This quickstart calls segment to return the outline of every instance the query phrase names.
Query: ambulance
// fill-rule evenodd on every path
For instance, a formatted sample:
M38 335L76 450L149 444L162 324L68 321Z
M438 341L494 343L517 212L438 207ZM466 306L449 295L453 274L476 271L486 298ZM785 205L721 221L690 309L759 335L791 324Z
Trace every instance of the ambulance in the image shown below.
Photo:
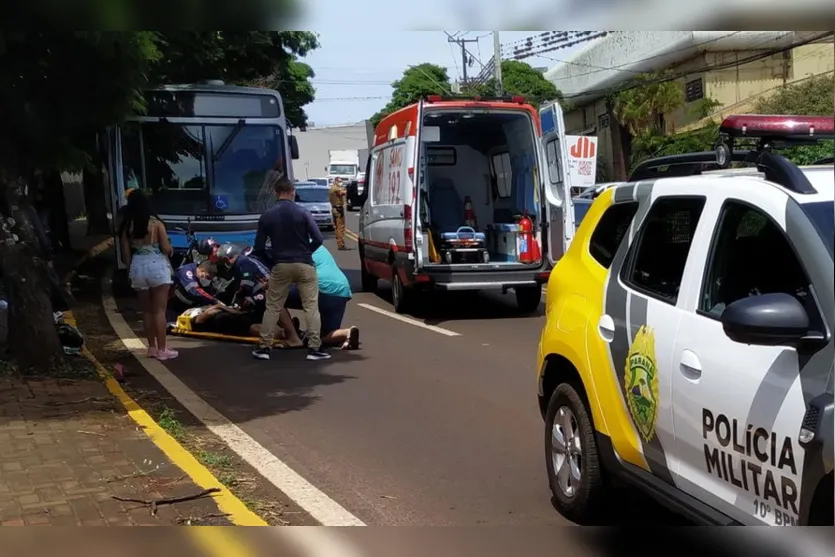
M557 101L536 109L521 97L481 98L448 98L432 95L390 114L378 124L366 168L366 188L362 195L358 236L363 290L374 291L380 278L391 283L393 305L397 312L408 312L418 297L434 290L453 291L493 290L505 293L513 290L520 310L533 313L540 305L543 285L547 282L552 268L569 246L575 230L567 162L568 157L562 108Z

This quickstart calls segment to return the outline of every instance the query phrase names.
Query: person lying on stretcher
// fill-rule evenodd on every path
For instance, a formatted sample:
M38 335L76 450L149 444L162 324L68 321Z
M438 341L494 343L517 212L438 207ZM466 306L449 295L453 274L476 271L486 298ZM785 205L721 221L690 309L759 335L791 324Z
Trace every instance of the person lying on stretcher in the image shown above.
M203 333L213 333L227 336L242 337L259 337L262 316L256 311L249 311L222 305L213 305L191 308L183 312L178 319L178 328ZM297 341L296 346L303 346L297 330L297 326L286 311L286 323L283 314L279 321L280 326L276 329L276 339L285 341L288 347L293 347L288 338L294 336ZM293 333L288 335L288 330Z
M230 243L225 243L218 248L216 255L218 262L232 269L238 288L232 299L232 305L245 311L249 320L254 323L247 329L257 337L266 307L266 291L269 284L269 277L270 269L260 258L253 254L246 255L240 246ZM291 348L303 347L303 343L288 311L283 311L279 318L279 324L283 334L282 338L287 346ZM237 320L243 323L243 317Z

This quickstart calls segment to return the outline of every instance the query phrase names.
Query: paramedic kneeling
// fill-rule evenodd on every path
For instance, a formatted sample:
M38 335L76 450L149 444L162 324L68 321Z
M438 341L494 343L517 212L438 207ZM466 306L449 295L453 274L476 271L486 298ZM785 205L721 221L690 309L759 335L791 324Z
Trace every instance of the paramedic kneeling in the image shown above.
M344 350L356 350L359 346L359 329L354 326L342 329L342 322L348 301L352 298L352 293L348 279L338 266L332 255L324 246L320 246L313 254L313 260L317 271L319 293L318 306L321 319L321 332L323 344L330 346L340 346ZM292 309L302 309L301 300L298 290L293 286L285 307Z
M169 300L168 307L169 321L176 321L177 316L187 309L195 307L221 304L216 298L212 280L216 276L217 268L213 263L206 261L198 265L194 263L183 265L174 272L174 284L172 294Z
M259 326L247 330L260 332L260 324L266 309L266 293L269 282L270 269L260 258L253 255L246 255L240 246L230 243L225 243L218 248L217 257L219 262L231 268L238 285L238 289L234 295L232 304L243 309L250 318L257 321ZM303 347L303 343L293 326L290 314L285 310L281 310L278 321L281 328L286 334L284 343L291 348ZM238 322L244 318L236 318Z

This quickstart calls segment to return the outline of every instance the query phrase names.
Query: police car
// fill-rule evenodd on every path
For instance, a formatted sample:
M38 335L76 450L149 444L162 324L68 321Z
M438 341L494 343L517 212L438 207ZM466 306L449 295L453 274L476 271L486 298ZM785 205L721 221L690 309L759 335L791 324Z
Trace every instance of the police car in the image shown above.
M721 125L716 151L678 155L647 161L636 168L630 181L607 189L593 202L570 247L550 277L546 300L547 317L538 348L538 400L545 423L546 466L553 498L562 515L579 522L594 521L600 506L612 493L612 480L633 484L700 524L792 525L833 524L833 330L835 324L833 164L797 167L774 149L833 138L833 118L746 115L728 117Z

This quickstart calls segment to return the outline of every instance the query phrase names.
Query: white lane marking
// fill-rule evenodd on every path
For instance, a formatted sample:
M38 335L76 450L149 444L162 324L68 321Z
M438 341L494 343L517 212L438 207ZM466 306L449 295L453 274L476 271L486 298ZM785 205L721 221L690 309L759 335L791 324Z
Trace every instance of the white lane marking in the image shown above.
M280 537L285 544L289 545L303 557L362 557L362 552L337 529L313 528L298 526L290 526L278 528L270 528L270 531Z
M222 439L231 449L313 518L323 526L366 526L363 522L306 480L264 447L208 404L181 381L160 361L145 357L146 344L135 335L122 315L118 313L116 302L112 295L109 281L104 278L102 300L106 315L112 327L126 348L134 352L140 364L181 404L213 433Z
M358 303L357 305L369 310L399 321L435 332L449 337L461 336L461 334L447 329L427 324L420 321L403 316L366 303Z

